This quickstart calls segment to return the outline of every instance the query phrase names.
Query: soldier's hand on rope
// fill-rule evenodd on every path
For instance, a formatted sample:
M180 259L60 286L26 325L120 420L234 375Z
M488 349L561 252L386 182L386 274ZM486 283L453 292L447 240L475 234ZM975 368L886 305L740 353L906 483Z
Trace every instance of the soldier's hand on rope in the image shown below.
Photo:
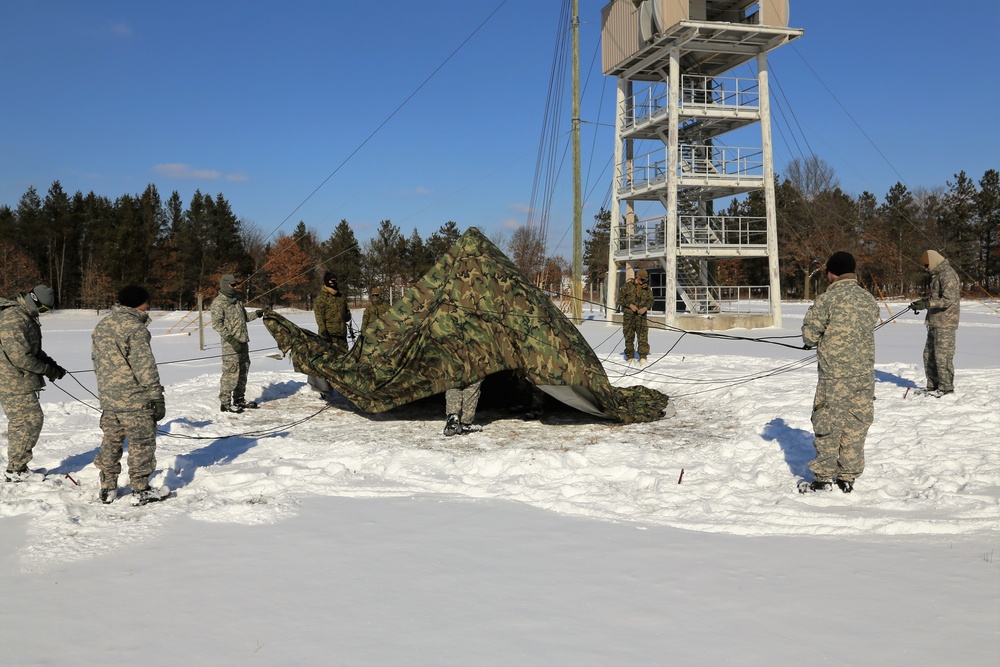
M638 311L636 305L632 304L629 307L632 312L637 313Z
M53 362L46 365L44 373L45 377L50 381L54 382L57 380L61 379L65 376L67 371L64 368Z
M923 310L927 310L929 306L929 303L927 299L920 299L912 302L909 306L916 314Z
M154 421L157 422L164 418L165 414L165 399L161 397L162 398L154 399L150 402L150 407L152 408Z
M265 312L265 309L259 309L255 311L255 315L258 319L259 318L263 316Z

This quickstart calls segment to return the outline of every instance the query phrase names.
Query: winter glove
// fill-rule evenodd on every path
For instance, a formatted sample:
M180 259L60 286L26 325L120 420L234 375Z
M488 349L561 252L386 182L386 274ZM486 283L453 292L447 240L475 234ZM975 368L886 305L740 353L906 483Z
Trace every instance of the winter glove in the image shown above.
M259 318L263 316L265 312L265 309L260 309L256 310L255 315L258 319Z
M165 399L161 397L162 398L154 399L150 403L150 407L152 408L154 421L158 422L165 417Z
M919 313L922 310L927 310L929 306L929 303L927 299L920 299L911 303L909 306L915 313Z
M327 342L332 342L332 336L329 331L324 331L319 335Z
M356 337L352 326L348 325L348 332L351 342L354 342Z
M67 371L56 363L50 363L45 366L44 374L47 379L52 382L61 379L65 376Z

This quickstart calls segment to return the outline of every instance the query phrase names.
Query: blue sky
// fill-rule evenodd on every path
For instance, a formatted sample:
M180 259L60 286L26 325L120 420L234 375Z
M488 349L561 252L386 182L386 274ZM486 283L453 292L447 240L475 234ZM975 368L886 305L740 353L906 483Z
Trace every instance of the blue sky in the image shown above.
M510 232L527 219L562 0L409 0L88 2L42 0L0 3L0 86L6 99L0 110L0 203L14 207L30 185L43 196L56 179L68 193L90 191L113 198L156 184L164 199L176 189L187 204L195 190L227 197L237 216L265 230L290 232L300 219L326 237L341 219L347 219L361 241L370 237L382 219L391 219L407 236L416 228L424 238L448 220L493 234ZM926 0L791 0L792 26L805 28L805 36L770 57L779 114L775 118L776 170L809 148L833 166L845 190L855 194L867 189L880 197L900 179L912 189L942 186L963 168L976 180L989 168L1000 168L996 38L1000 4L992 0L933 2ZM584 223L588 227L609 191L615 81L600 74L599 42L601 1L580 0L583 99ZM550 250L570 258L572 192L567 161L555 195L549 227Z

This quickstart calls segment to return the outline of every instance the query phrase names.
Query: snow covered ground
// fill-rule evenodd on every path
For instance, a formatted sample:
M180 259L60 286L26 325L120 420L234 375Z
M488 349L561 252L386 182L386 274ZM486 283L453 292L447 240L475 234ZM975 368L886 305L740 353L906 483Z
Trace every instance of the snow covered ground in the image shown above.
M210 330L200 351L197 334L178 333L180 314L153 312L153 343L168 397L153 482L175 489L166 502L133 509L125 496L109 507L97 502L97 470L91 465L100 439L89 336L99 317L91 311L62 311L43 315L44 349L73 373L42 393L46 422L32 465L52 472L46 483L0 484L0 648L5 665L111 664L184 665L779 665L783 664L936 665L992 664L1000 653L1000 327L996 305L967 301L958 338L956 394L939 399L915 396L922 379L923 318L908 313L877 331L877 416L868 438L867 468L853 493L799 495L794 488L812 456L810 410L816 375L810 352L769 344L651 331L652 363L641 370L621 363L621 331L594 314L582 327L616 384L644 383L672 395L678 416L648 424L622 426L554 407L539 421L521 421L486 390L478 418L483 433L445 438L441 396L380 415L359 414L343 398L324 404L281 357L260 321L251 324L252 364L248 394L262 408L237 416L218 412L219 340ZM753 338L797 336L806 304L788 303L782 329L724 332ZM292 320L312 329L312 314L291 312Z

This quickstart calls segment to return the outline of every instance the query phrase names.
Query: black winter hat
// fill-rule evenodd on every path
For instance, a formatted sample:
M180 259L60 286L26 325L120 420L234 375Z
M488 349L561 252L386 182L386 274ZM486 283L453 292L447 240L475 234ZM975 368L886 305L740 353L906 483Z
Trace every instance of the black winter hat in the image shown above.
M336 287L338 283L336 274L328 271L324 273L323 281L324 285L332 288Z
M854 273L856 268L856 261L852 254L844 251L838 251L831 255L826 264L827 271L834 275L839 276L849 273Z
M149 295L147 290L142 287L133 285L129 285L121 289L118 294L118 303L124 306L134 308L138 307L149 301Z

